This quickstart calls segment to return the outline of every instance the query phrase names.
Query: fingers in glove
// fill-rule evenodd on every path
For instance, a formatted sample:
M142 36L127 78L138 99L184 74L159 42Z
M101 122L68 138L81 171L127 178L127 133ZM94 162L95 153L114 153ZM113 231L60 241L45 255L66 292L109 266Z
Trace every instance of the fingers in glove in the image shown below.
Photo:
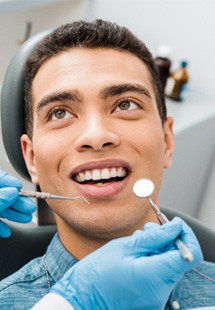
M145 259L159 260L159 268L160 272L162 272L164 278L168 274L168 278L172 280L172 281L179 280L180 277L186 272L200 265L202 261L202 254L201 249L195 252L194 258L192 262L187 262L181 254L179 250L177 249L171 249L157 255L145 257ZM140 264L142 259L144 264L145 264L144 258L140 258Z
M179 236L178 237L187 247L192 253L194 257L195 261L194 260L194 265L201 263L203 259L202 252L198 241L195 235L190 226L189 226L181 219L177 217L176 217L170 222L176 223L180 223L182 224L182 228ZM157 224L153 223L147 223L144 228L146 230L155 228ZM172 247L166 247L165 250L166 251L170 249ZM175 244L171 242L170 246Z
M182 221L180 220L174 220L172 221L167 223L161 226L162 225L155 225L150 227L150 229L147 229L143 231L140 230L135 232L128 241L129 244L136 248L138 248L138 246L141 254L141 249L145 254L147 253L151 253L155 251L157 251L165 247L175 240L180 234L182 230Z
M203 256L199 242L190 226L188 226L183 220L182 222L182 229L181 233L179 237L190 250L192 253L194 257L194 264L199 264L202 262L203 258Z
M177 237L181 239L190 251L192 252L194 259L192 263L191 262L187 263L186 261L179 251L175 246L175 242L174 238L173 241L163 248L161 252L166 252L164 253L165 255L168 251L169 258L173 259L174 256L175 261L180 262L178 266L181 271L181 264L183 264L184 271L186 271L197 266L202 262L203 258L201 249L198 241L195 235L190 227L181 219L176 217L171 221L159 227L157 224L153 223L147 223L144 228L145 230L149 232L155 230L160 231L161 234L160 228L171 228L169 232L172 234L172 228L180 227L181 225L181 230ZM160 242L162 238L162 236L161 235ZM157 241L158 243L158 238Z
M12 209L13 208L9 208L1 212L1 217L6 219L12 221L20 223L26 223L31 222L32 218L32 214L30 214L22 213Z
M15 202L12 206L13 209L20 212L28 214L31 214L36 211L36 206L34 202L30 198L19 196L19 199L15 201Z
M5 209L11 206L19 197L19 193L17 189L17 188L10 187L0 188L0 212Z
M0 189L0 217L2 212L2 211L8 208L8 207L12 207L13 209L18 211L24 213L30 214L36 211L36 206L35 204L30 198L24 197L19 196L19 193L17 189L16 188L6 187L8 188L4 188Z
M10 228L9 228L7 224L1 221L0 222L0 237L6 238L10 236L11 234Z
M7 172L0 170L0 188L3 187L16 187L19 191L22 187L22 184L18 179L14 177L9 175Z

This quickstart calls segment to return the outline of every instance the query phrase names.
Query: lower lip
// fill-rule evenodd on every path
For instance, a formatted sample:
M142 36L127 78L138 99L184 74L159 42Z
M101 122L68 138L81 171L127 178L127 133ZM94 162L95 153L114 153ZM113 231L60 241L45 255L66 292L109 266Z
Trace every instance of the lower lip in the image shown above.
M99 199L104 198L111 197L120 193L126 186L128 182L128 175L124 180L110 183L107 183L103 185L91 184L83 184L75 183L75 185L78 190L84 197L89 198Z

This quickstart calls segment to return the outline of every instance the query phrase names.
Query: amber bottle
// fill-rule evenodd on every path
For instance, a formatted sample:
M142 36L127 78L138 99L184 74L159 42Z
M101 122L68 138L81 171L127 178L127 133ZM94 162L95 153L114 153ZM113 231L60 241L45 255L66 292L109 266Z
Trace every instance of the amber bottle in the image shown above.
M168 79L167 84L165 90L165 94L170 98L177 101L183 101L184 99L185 94L187 90L187 84L189 80L189 76L187 70L187 61L182 61L180 64L180 68L175 71L171 73Z
M157 52L157 56L154 60L157 67L161 84L163 91L165 90L167 79L168 79L171 65L171 61L170 58L172 50L171 47L163 45L159 47Z

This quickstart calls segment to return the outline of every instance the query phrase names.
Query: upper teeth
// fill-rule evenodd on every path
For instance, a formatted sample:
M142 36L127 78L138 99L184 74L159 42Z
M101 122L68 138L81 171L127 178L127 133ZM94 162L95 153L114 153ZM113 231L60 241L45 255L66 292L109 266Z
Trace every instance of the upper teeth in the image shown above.
M92 180L96 180L107 179L118 177L122 177L126 176L126 169L122 167L114 167L110 168L98 169L88 170L78 173L75 177L76 181L81 182Z

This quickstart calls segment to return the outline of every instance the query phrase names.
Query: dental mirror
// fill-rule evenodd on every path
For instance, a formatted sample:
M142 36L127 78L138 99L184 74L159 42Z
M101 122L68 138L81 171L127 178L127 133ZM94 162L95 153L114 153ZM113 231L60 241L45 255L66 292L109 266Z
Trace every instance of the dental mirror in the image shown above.
M151 195L154 191L154 184L151 180L143 178L136 181L133 187L133 192L137 198L147 198L158 219L161 225L165 223L169 222L168 218L162 213L158 207L152 200L150 197ZM193 255L184 243L178 237L175 241L176 245L184 257L186 261L190 262L193 261Z
M136 196L140 198L147 198L151 196L151 195L154 191L154 184L151 180L142 178L144 179L138 179L140 180L136 181L133 187L133 191Z

